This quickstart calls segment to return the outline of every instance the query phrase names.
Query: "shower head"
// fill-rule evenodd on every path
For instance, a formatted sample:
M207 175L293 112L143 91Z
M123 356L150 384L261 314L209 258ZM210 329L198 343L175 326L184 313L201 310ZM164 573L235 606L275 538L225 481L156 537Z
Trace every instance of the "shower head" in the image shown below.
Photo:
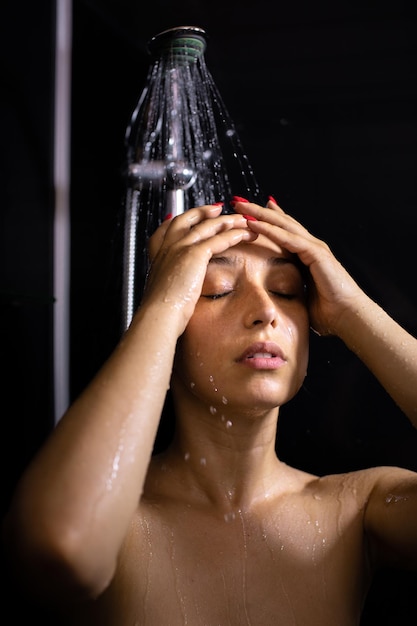
M176 63L192 63L196 62L198 58L204 54L206 47L206 34L204 30L198 27L192 26L176 27L163 31L152 38L148 43L148 50L151 56L156 57L161 56L168 56L173 59Z

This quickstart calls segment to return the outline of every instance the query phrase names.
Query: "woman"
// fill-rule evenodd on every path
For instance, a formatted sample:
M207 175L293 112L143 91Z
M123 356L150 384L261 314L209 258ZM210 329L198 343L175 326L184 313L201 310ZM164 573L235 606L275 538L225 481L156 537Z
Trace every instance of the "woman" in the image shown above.
M221 205L198 207L162 224L150 240L151 269L143 300L120 344L85 391L68 410L20 482L5 526L5 541L16 569L36 597L53 604L75 625L218 625L357 625L373 572L381 565L417 567L417 474L401 468L381 467L318 478L284 464L277 458L275 446L279 409L297 393L307 373L309 326L321 335L336 335L361 358L412 422L417 426L417 342L360 289L327 247L270 200L265 208L235 197L234 214L221 216ZM172 393L176 424L174 439L164 453L151 455L168 387Z

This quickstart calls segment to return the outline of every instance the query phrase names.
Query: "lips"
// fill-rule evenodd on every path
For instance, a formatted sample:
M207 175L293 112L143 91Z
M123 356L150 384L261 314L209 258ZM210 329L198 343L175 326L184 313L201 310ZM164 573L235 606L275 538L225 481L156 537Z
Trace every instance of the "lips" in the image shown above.
M255 369L276 369L282 366L286 360L280 348L277 344L270 342L259 342L251 345L238 357L237 362L244 364Z

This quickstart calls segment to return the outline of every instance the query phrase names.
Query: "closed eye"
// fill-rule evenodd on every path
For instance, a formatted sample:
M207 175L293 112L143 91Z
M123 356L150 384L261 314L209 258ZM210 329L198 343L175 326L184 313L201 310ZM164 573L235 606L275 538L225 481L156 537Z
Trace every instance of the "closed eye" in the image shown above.
M214 300L221 298L228 295L228 294L232 293L232 291L228 291L226 292L211 294L202 294L202 297L209 299Z
M289 293L274 291L271 290L270 293L274 296L288 300L296 299L297 295L297 294L293 293ZM203 297L208 299L215 300L226 296L233 292L231 291L233 290L225 292L210 294L201 294L202 296Z
M296 298L297 296L297 294L293 293L287 293L283 292L271 291L270 293L275 296L279 298L283 298L287 300L291 300Z

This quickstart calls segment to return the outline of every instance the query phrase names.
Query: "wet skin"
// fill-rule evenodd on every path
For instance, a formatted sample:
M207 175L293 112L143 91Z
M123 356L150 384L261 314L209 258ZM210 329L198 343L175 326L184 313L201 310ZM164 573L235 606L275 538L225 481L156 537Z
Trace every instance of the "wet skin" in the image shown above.
M320 335L335 335L365 364L411 422L417 428L417 341L365 294L337 260L329 247L271 201L266 206L237 202L237 214L220 216L219 206L197 207L160 226L149 242L152 264L143 301L119 345L78 399L73 403L21 479L5 522L5 544L23 584L50 606L67 607L57 623L81 626L197 625L212 626L357 626L373 570L382 565L417 568L417 473L396 467L373 468L347 474L319 478L285 465L275 455L279 408L295 395L304 381L308 359L309 324ZM174 404L176 433L165 453L151 457L166 392L170 385ZM303 276L308 276L308 299L304 291Z
M151 462L143 496L125 542L114 582L81 623L171 625L194 624L260 624L357 625L369 579L367 547L363 531L363 510L373 480L366 473L321 479L288 467L275 456L275 440L279 406L288 401L300 388L307 370L309 325L302 277L291 256L261 236L256 242L243 243L212 259L192 318L179 341L171 385L176 408L176 436L170 448Z

